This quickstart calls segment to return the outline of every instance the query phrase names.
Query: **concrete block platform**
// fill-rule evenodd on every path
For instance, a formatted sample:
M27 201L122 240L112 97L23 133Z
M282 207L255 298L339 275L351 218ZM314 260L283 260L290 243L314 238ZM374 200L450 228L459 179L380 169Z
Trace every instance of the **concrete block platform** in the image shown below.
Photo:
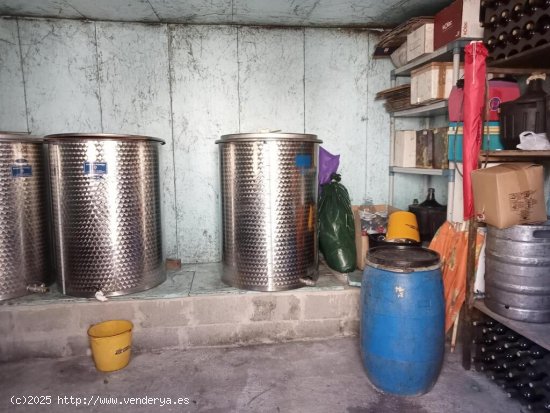
M324 265L320 266L320 277L316 286L281 292L256 292L240 290L227 286L221 282L221 263L186 265L179 271L169 273L167 281L158 287L136 294L110 298L106 303L92 299L68 297L60 294L54 285L47 294L35 294L16 299L0 302L0 362L30 357L61 357L85 355L88 351L87 329L91 324L110 319L128 319L134 323L133 347L138 351L217 346L233 346L353 336L358 335L359 317L359 288L348 286L344 280L336 278Z

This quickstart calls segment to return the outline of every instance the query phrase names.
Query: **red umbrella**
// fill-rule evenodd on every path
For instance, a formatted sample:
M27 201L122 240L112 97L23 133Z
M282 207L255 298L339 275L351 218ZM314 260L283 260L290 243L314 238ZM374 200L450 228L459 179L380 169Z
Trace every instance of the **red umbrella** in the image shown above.
M463 186L464 208L464 219L468 220L473 217L474 213L472 188L470 175L471 171L477 169L479 153L482 140L482 117L485 100L485 82L487 50L481 41L471 43L465 47L464 90L463 161Z

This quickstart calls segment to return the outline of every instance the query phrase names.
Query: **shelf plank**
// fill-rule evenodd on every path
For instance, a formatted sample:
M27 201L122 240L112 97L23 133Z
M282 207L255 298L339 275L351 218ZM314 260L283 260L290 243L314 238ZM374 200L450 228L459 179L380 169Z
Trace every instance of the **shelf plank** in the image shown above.
M550 69L550 59L546 58L550 50L550 43L549 43L518 53L510 57L498 60L488 62L488 67L493 68L529 68L538 67L537 71L541 71Z
M479 158L481 162L486 160L494 162L495 161L499 162L512 161L528 161L531 159L539 159L550 158L550 151L538 150L534 151L524 150L502 150L498 151L480 151Z
M474 307L483 313L521 335L547 350L550 350L550 323L540 324L528 323L509 319L499 315L488 309L482 299L479 299L474 302Z
M463 48L473 40L481 40L479 39L461 39L452 42L438 49L432 53L422 56L414 60L399 68L392 70L391 75L393 77L399 77L410 76L411 71L424 65L433 62L443 62L447 61L451 63L453 52L456 48L460 49L461 59L463 61Z
M447 114L447 110L448 102L445 100L441 101L438 101L434 103L426 105L416 107L400 111L390 113L391 116L396 117L419 117L438 116Z
M402 167L390 166L390 173L416 174L421 175L443 176L448 177L454 175L454 170L450 169L440 169L420 168Z

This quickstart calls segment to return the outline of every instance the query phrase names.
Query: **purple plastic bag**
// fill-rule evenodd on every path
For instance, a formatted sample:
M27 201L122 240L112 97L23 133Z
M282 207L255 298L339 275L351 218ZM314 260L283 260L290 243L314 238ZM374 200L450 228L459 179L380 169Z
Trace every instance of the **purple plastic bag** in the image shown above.
M334 155L325 150L323 147L319 147L319 185L323 185L331 182L331 174L336 173L339 166L339 161L340 155Z

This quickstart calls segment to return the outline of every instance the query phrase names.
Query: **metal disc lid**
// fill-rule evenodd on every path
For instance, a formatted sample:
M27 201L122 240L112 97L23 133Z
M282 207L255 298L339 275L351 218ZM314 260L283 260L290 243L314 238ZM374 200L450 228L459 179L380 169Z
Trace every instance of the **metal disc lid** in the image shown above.
M317 143L322 143L322 140L318 139L317 135L312 134L290 133L284 133L276 132L274 133L243 133L222 135L220 140L215 141L217 144L222 143L232 142L276 140L287 141L299 141Z
M367 257L368 263L376 267L380 266L402 270L413 271L418 268L425 269L431 267L438 267L440 264L440 255L435 251L425 248L417 246L409 246L389 245L385 246L375 247L369 250Z
M165 141L159 138L148 136L124 134L96 133L65 133L61 134L53 134L45 136L44 139L46 143L55 143L71 141L88 140L112 140L135 141L153 141L158 142L164 145Z

